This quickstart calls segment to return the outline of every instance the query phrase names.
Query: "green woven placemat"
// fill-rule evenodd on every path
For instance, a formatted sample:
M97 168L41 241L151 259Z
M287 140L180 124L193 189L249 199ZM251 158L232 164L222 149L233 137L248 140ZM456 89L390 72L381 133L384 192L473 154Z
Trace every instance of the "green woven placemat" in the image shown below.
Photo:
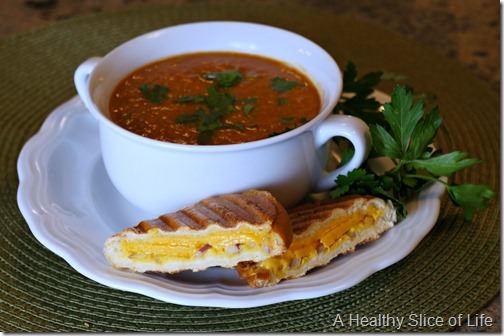
M476 312L498 293L500 285L500 209L497 201L488 209L479 212L472 222L464 222L461 212L445 201L437 224L433 230L409 256L398 263L372 276L357 286L334 295L249 309L224 309L181 306L165 303L140 295L109 289L82 276L61 259L43 247L31 234L17 207L16 200L17 185L16 160L23 145L38 129L46 116L57 106L76 94L71 79L77 65L90 56L102 55L125 40L153 29L184 22L221 19L244 20L280 26L307 36L326 48L341 65L352 59L362 71L384 70L408 75L410 84L420 91L436 92L446 128L439 136L440 146L449 150L455 148L467 151L482 159L484 163L461 174L458 178L467 182L490 184L495 190L499 189L500 156L499 103L498 97L459 66L411 41L379 28L313 9L284 5L280 8L256 1L233 1L211 6L202 3L102 14L74 19L49 26L37 31L12 37L0 42L0 165L0 214L2 229L0 239L0 331L217 331L390 331L393 327L332 326L337 313L347 322L349 314L407 316L411 313L442 317L445 321L451 316ZM402 331L425 330L449 330L450 326L446 323L437 327L403 326Z

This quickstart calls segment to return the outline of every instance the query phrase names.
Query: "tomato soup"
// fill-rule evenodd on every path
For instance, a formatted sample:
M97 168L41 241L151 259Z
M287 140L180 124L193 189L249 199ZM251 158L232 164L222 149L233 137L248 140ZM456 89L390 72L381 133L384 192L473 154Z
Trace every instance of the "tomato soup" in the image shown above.
M277 135L293 129L313 119L319 112L321 105L321 99L315 86L304 74L285 64L268 58L247 54L224 52L207 52L182 55L164 59L144 66L136 70L120 82L112 94L109 107L112 121L124 128L139 135L158 140L182 144L216 145L244 143Z

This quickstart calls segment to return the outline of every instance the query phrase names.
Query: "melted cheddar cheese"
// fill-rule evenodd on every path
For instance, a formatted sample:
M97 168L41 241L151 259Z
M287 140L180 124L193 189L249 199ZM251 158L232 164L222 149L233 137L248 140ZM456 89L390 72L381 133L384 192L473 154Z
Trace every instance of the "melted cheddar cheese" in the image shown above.
M143 239L131 239L121 241L121 246L124 256L139 262L150 262L163 263L167 261L185 261L197 258L204 254L223 255L231 254L240 251L249 251L261 245L264 239L264 235L252 230L243 229L239 231L217 231L202 235L190 235L192 234L167 236L162 234L159 230L155 229L148 232Z
M315 233L303 238L296 237L287 251L279 256L272 257L259 263L258 266L267 269L279 278L283 278L289 269L301 267L321 252L330 252L334 250L344 242L350 238L349 233L354 232L359 232L365 229L373 226L377 218L383 214L382 210L373 207L365 212L358 212L337 218L324 225Z

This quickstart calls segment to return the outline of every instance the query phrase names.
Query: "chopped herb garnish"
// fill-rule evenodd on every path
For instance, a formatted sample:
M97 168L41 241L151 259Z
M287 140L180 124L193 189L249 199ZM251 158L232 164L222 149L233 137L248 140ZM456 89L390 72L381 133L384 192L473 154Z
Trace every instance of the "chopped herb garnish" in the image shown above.
M195 96L181 96L176 99L176 103L182 104L203 103L205 102L205 96L197 95L193 95Z
M290 116L283 116L285 117L280 117L280 122L283 124L289 124L293 122L294 121L294 117Z
M208 106L209 110L213 113L225 114L234 111L234 104L236 100L234 96L226 92L219 92L215 86L210 86L207 90L207 95L204 103Z
M281 106L286 105L288 104L288 100L287 99L283 97L279 97L278 99L277 97L277 105Z
M169 90L167 87L161 85L155 84L142 84L139 88L145 99L155 104L161 104L167 98L167 94Z
M201 145L208 144L210 141L214 133L214 131L212 130L206 130L198 133L197 139L197 143Z
M243 109L244 114L248 116L254 110L257 100L257 98L255 97L248 97L243 100L244 104Z
M296 81L292 81L279 77L274 77L271 81L271 85L273 90L280 93L288 91L298 86L299 86L303 85L301 83Z
M301 117L299 120L299 121L302 125L308 122L310 120L306 117Z
M198 132L198 136L197 140L198 144L207 144L210 140L216 130L224 128L230 128L243 129L243 125L233 124L224 124L222 119L225 115L234 110L235 97L227 92L221 92L214 86L208 87L206 96L191 96L179 97L179 98L185 98L183 103L191 103L196 102L201 103L207 106L209 112L206 112L203 108L199 108L195 113L181 115L176 118L176 123L195 123Z
M211 72L203 74L203 78L210 80L215 80L217 84L221 87L226 88L232 87L240 83L244 76L237 70L226 70L219 72Z
M276 132L276 131L269 134L268 137L271 137L279 135L287 132L292 130L294 129L289 127L279 132Z
M244 130L245 128L245 126L241 123L225 123L221 128L233 129L238 130Z
M193 123L197 122L199 118L198 114L194 113L195 114L188 114L180 115L176 117L176 123L181 123L179 124L188 123Z

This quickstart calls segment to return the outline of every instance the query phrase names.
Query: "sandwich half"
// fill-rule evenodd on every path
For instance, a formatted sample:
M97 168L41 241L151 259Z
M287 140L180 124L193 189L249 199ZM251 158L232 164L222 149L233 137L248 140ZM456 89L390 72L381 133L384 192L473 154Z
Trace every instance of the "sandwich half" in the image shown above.
M305 205L292 209L289 213L294 233L293 241L285 253L272 257L260 262L241 262L236 268L241 278L245 279L251 287L264 287L274 285L284 279L298 278L306 274L311 269L328 264L334 257L355 251L356 246L378 239L381 234L393 226L396 221L396 212L391 202L387 202L379 198L368 196L349 196L336 201Z
M292 239L292 229L287 212L269 192L263 191L252 190L241 193L217 196L208 198L174 213L164 214L153 220L146 220L111 237L105 242L104 253L110 264L115 267L140 272L174 273L185 270L197 271L216 266L230 268L242 261L261 261L285 252Z

